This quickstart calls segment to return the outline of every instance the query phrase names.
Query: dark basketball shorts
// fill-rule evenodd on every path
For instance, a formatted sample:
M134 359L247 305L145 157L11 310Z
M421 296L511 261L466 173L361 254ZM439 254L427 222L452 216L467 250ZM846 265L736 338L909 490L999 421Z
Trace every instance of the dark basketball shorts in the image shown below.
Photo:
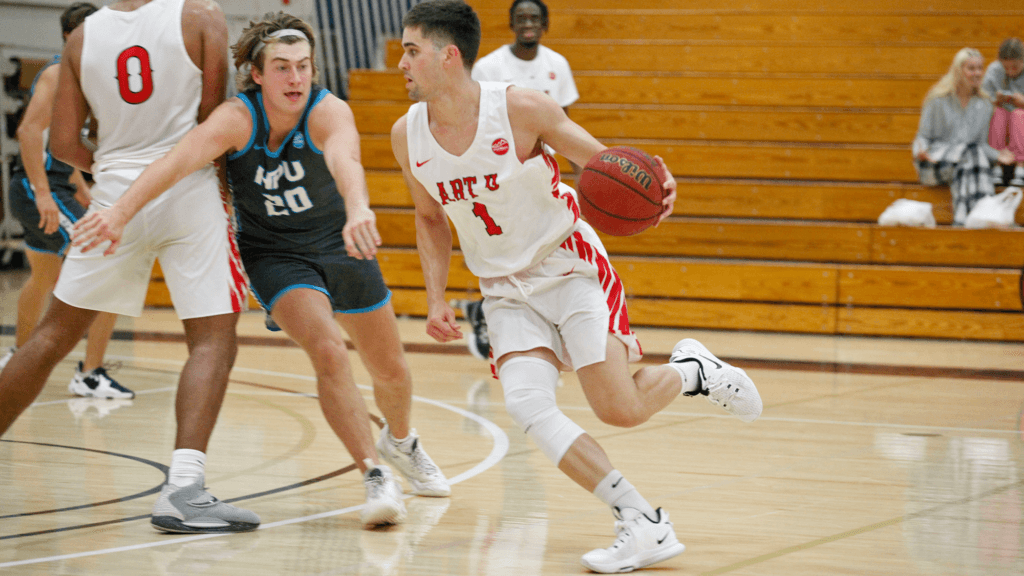
M243 265L249 278L253 293L265 310L271 311L276 301L289 291L298 288L309 288L323 293L330 299L334 312L347 313L360 313L373 311L385 305L390 299L391 293L385 284L377 261L354 259L342 251L325 254L298 254L287 252L271 252L242 248L241 252Z
M27 246L32 250L64 256L71 243L72 227L87 210L74 199L76 187L58 182L50 182L51 192L60 213L60 227L53 234L45 234L39 226L40 216L35 200L35 195L26 176L22 173L16 173L11 176L10 201L12 214L21 224L24 230L24 239Z

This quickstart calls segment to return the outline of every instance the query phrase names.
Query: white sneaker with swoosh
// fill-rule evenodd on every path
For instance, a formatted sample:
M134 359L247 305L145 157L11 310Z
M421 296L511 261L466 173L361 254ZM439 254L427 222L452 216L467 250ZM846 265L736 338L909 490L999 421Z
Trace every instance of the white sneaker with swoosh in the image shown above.
M586 568L599 573L615 573L630 572L674 557L685 551L685 546L678 541L667 512L660 508L655 511L657 518L653 519L633 508L624 508L616 511L617 520L616 525L617 540L610 548L593 550L582 556L581 562Z
M677 343L670 358L671 363L695 362L699 365L700 390L693 392L684 392L685 395L704 394L709 402L720 407L745 422L751 422L760 416L763 409L762 401L756 387L744 370L735 367L717 358L701 343L693 339L684 339Z

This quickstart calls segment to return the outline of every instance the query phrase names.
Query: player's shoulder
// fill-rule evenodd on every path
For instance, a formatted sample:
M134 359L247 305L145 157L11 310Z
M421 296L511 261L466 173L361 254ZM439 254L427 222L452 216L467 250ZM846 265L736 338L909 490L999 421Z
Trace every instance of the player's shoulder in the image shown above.
M215 26L226 25L226 21L223 10L216 0L185 0L182 9L183 25L188 26Z

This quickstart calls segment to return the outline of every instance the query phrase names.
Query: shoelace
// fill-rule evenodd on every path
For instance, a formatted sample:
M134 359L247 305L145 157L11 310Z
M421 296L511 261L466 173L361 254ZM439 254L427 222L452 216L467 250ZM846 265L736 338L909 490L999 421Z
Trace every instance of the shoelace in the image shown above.
M625 544L627 536L631 534L629 524L635 524L637 520L622 521L618 520L615 523L615 528L617 535L617 539L610 548L611 549L617 548Z

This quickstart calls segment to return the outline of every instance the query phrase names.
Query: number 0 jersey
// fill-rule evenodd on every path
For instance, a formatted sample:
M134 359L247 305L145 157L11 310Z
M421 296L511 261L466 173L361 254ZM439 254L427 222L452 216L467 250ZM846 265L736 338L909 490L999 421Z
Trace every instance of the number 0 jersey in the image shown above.
M98 123L98 148L94 154L93 174L115 169L141 169L167 153L196 124L202 89L202 73L188 55L182 35L182 11L185 0L153 0L133 11L123 12L104 7L85 20L80 79L83 92Z
M475 138L467 151L460 156L451 155L439 145L430 131L427 103L413 104L407 116L407 135L410 169L413 175L442 207L455 226L468 268L478 277L490 278L510 275L536 264L556 249L571 233L579 216L575 190L561 183L557 162L547 153L519 162L506 102L507 83L481 82L480 113Z
M249 109L253 129L246 147L228 156L228 173L237 214L239 246L243 253L250 249L289 251L307 253L327 252L344 248L344 241L341 233L346 221L344 202L328 169L322 152L316 148L309 136L308 121L313 108L331 92L313 84L303 115L276 150L271 152L268 145L269 125L259 89L243 92L237 96Z

